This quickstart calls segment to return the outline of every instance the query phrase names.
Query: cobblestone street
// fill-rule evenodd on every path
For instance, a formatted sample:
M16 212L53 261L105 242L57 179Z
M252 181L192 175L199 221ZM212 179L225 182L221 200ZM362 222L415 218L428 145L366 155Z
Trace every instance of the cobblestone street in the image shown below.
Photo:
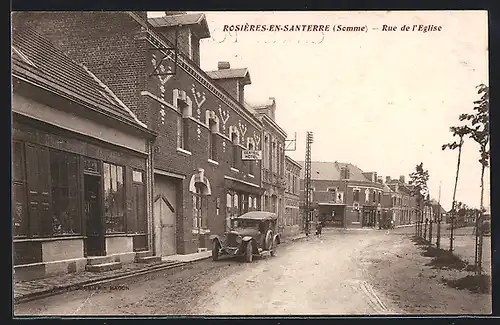
M386 231L372 230L348 231L327 229L321 238L313 237L281 245L278 257L265 257L248 264L235 259L216 262L206 260L177 268L115 282L111 285L66 293L21 304L15 306L15 315L177 315L182 314L285 315L328 314L332 315L349 314L482 314L491 312L491 299L490 295L476 294L447 287L439 280L443 277L459 277L464 272L432 269L425 265L429 259L420 255L420 251L410 240L414 227Z

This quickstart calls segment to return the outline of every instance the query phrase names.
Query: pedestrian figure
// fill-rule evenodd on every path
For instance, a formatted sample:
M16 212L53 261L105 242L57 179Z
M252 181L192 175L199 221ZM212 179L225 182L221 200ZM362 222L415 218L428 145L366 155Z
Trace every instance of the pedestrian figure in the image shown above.
M317 229L316 233L319 237L321 235L322 231L322 221L319 221L317 224L316 229Z

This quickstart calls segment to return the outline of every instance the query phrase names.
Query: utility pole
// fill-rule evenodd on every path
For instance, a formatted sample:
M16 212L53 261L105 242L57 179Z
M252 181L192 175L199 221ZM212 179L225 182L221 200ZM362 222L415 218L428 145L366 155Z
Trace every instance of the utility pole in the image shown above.
M440 201L441 195L441 180L440 182L438 200L438 208L437 221L436 219L437 225L437 237L436 246L439 250L440 246L440 242L441 226L441 216L442 218L441 211Z
M304 219L305 231L307 237L310 232L310 221L311 199L311 145L313 142L313 133L307 130L306 137L306 147L305 162L304 195Z

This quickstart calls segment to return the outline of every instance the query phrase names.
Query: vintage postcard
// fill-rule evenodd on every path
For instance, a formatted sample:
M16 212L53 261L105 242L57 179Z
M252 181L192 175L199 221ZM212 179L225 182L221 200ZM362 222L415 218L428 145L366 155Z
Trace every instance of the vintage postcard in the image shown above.
M197 12L159 11L70 12L12 12L12 203L14 316L65 316L274 315L484 315L492 313L489 136L488 11L311 11Z

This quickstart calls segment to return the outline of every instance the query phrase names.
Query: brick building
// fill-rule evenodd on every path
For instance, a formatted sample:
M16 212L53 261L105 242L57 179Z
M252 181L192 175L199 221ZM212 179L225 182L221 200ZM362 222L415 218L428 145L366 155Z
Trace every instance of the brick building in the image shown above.
M410 224L415 222L416 210L416 201L415 197L411 193L411 189L409 184L405 182L405 177L400 175L399 179L393 179L392 180L390 176L386 176L386 183L391 190L389 199L386 206L390 209L395 225L405 225Z
M276 102L274 98L269 98L268 102L261 105L256 105L251 108L262 123L263 130L262 133L262 187L264 192L261 200L262 210L273 212L278 215L278 224L281 230L284 231L285 190L286 186L285 177L285 141L287 136L286 132L279 127L275 120L276 106Z
M303 219L300 213L299 205L300 199L300 171L302 167L301 165L288 156L285 156L285 178L286 182L285 197L285 206L283 227L284 226L283 236L295 235L301 231L303 226Z
M115 268L134 260L137 251L147 251L151 246L152 209L150 192L152 175L150 154L156 134L148 129L112 91L86 67L76 63L42 35L34 31L21 17L14 15L12 23L13 124L12 129L13 164L12 203L14 271L16 278L26 280L55 274L100 269L104 265Z
M67 53L90 68L150 129L159 133L153 152L154 181L153 202L154 228L150 233L154 239L155 255L186 254L207 246L210 233L222 233L229 224L230 217L242 212L260 207L260 162L241 161L241 150L248 148L259 150L261 146L262 128L260 121L242 105L245 85L250 81L248 73L220 80L203 71L199 66L199 40L211 37L204 14L176 14L148 20L146 12L27 12L18 13L32 28L40 30ZM176 60L175 53L164 48L174 48L176 30L179 53ZM236 88L237 92L231 92L230 87Z
M344 227L375 227L383 212L382 205L382 194L384 190L384 185L377 181L377 173L373 172L369 173L364 172L356 166L349 163L329 162L311 162L312 199L313 207L318 210L320 220L323 220L327 226ZM304 186L304 168L301 171L301 206L303 206ZM303 166L303 162L298 163Z

